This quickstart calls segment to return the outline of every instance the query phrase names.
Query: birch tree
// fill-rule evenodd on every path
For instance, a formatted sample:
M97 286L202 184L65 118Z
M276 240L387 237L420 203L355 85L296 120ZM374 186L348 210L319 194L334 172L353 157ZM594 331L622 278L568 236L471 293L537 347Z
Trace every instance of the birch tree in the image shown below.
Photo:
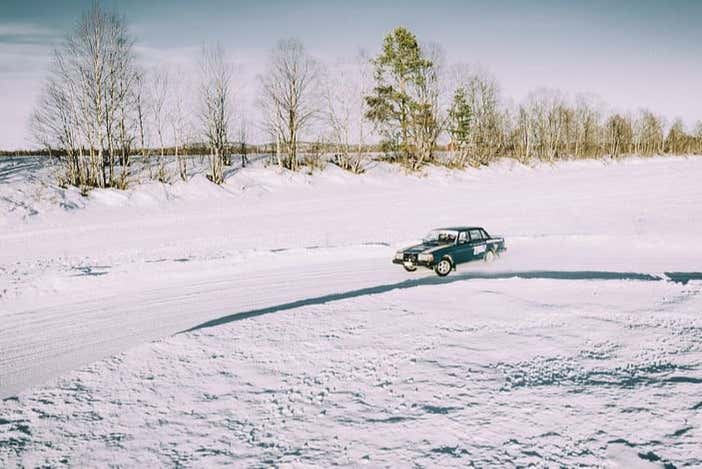
M455 119L470 120L470 126L465 122L460 123L463 131L460 143L456 142L461 149L458 153L459 164L466 163L476 166L487 164L503 150L503 141L505 140L504 117L500 104L499 87L495 79L487 73L480 71L473 71L465 65L455 66L453 71L454 91L454 100L452 106L452 124L455 128L458 123ZM470 114L461 116L460 110Z
M145 74L142 72L137 75L135 87L135 100L134 98L137 137L142 157L144 164L148 164L149 154L149 146L148 133L149 131L147 121L148 108L149 108Z
M665 141L666 151L673 154L680 154L689 153L689 146L688 137L685 132L682 119L678 118L673 122Z
M169 97L169 76L167 70L154 70L151 77L150 101L150 116L159 150L156 160L156 172L151 175L161 182L166 182L167 180L165 157L168 119L169 110L167 106Z
M519 106L517 117L515 135L516 137L515 150L519 158L523 162L528 161L532 156L532 131L533 125L530 114L525 106Z
M322 114L330 132L330 140L335 153L334 162L341 168L357 174L363 172L365 159L368 149L367 140L370 132L369 123L365 117L365 105L364 98L370 90L370 72L367 59L363 53L351 64L340 64L333 68L326 70L323 89L324 101L324 106Z
M209 146L210 178L215 184L221 184L224 180L224 167L227 149L230 121L232 110L232 97L231 92L232 68L225 62L224 50L218 46L213 48L204 48L202 55L201 66L202 82L200 92L200 112L202 132Z
M310 128L319 111L319 67L316 61L309 55L301 42L295 39L280 40L270 54L265 75L261 77L260 103L264 111L264 125L269 135L275 137L277 162L280 167L295 170L299 168L298 154L301 135Z
M241 159L241 163L243 169L248 163L248 150L247 146L249 133L249 129L248 120L244 117L242 117L239 124L238 135L239 148L239 152Z
M555 90L542 89L531 93L527 99L526 110L530 114L531 138L534 144L534 148L539 158L549 162L555 161L561 154L570 117L563 94Z
M33 133L40 144L59 145L67 155L62 178L66 184L91 187L122 186L126 185L127 155L135 138L134 129L135 88L139 71L135 63L133 41L124 18L95 4L80 20L75 28L53 52L49 77L32 120ZM115 168L118 154L122 162L122 174L117 175Z
M609 155L613 158L617 158L623 154L629 153L633 135L631 120L620 114L614 114L608 119L606 124L607 142L607 148Z
M170 87L171 93L168 100L168 106L167 119L170 130L170 139L173 145L176 162L179 176L183 181L187 181L187 158L184 152L184 147L186 147L192 131L190 121L187 114L186 101L185 97L187 86L184 86L182 80Z
M573 153L576 157L581 158L596 155L599 150L599 144L600 124L601 114L593 103L593 99L586 96L581 95L576 98L576 104L574 114L574 124L575 128Z
M656 154L663 154L665 140L664 139L662 119L652 113L651 111L645 109L640 111L639 116L635 124L635 135L636 152L641 155L650 156Z
M695 127L694 133L694 137L696 141L696 151L698 154L702 154L702 121L698 121Z
M438 139L445 126L445 118L441 114L442 85L440 71L443 60L443 53L439 46L434 45L423 48L424 54L432 65L431 67L422 67L419 71L420 76L416 89L416 99L411 102L411 115L410 138L415 154L414 169L421 167L424 163L433 159Z

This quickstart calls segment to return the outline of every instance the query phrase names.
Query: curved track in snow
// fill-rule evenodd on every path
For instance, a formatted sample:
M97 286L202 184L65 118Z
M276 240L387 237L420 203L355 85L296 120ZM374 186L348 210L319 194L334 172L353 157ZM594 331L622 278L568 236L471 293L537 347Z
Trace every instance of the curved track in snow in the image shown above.
M387 261L346 261L287 268L251 270L229 276L209 275L198 275L187 283L167 282L156 288L146 290L126 289L110 296L79 301L64 299L62 304L26 310L7 311L3 318L3 333L0 337L0 397L5 397L80 366L125 350L142 342L155 340L232 313L273 306L310 297L339 293L353 289L372 287L382 283L402 281L401 273L387 268Z
M109 295L84 299L67 297L53 305L28 309L8 310L4 316L3 334L0 338L0 397L6 397L60 375L65 372L108 356L122 352L133 346L181 332L185 332L305 306L411 288L480 279L624 280L653 281L671 280L667 277L635 272L544 270L502 270L498 264L488 267L478 262L459 267L459 271L445 278L436 277L428 269L409 275L396 266L391 266L385 256L363 259L348 258L332 261L326 260L297 265L293 263L276 268L274 261L262 266L219 270L191 269L188 277L172 280L164 279L151 288L124 285ZM677 273L672 280L681 281L702 277L701 273Z

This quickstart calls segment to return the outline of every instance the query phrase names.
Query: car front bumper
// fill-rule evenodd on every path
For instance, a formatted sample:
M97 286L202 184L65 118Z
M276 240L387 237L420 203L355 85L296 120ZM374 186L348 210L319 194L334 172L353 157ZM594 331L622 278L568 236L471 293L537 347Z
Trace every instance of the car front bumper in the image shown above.
M407 267L420 267L433 268L435 264L433 261L408 260L393 259L392 263L394 264L403 265Z

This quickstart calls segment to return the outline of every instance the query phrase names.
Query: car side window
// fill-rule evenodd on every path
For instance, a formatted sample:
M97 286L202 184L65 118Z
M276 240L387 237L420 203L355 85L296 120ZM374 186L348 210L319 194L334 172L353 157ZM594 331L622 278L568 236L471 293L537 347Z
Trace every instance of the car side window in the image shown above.
M467 241L467 233L465 232L460 232L459 234L458 243L461 244L465 244Z
M472 230L471 229L470 234L471 241L481 241L483 238L481 233L480 230Z
M490 237L484 229L481 229L481 232L484 239L489 239Z

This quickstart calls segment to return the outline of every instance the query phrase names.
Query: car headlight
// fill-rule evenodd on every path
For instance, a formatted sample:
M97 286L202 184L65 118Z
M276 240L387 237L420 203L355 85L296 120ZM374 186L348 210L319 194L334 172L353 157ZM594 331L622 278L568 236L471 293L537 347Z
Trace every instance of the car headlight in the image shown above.
M395 255L395 259L400 260L402 260L404 257L404 253L401 251L397 251Z
M433 261L433 255L431 254L419 254L418 259L420 261L424 262L428 262Z

